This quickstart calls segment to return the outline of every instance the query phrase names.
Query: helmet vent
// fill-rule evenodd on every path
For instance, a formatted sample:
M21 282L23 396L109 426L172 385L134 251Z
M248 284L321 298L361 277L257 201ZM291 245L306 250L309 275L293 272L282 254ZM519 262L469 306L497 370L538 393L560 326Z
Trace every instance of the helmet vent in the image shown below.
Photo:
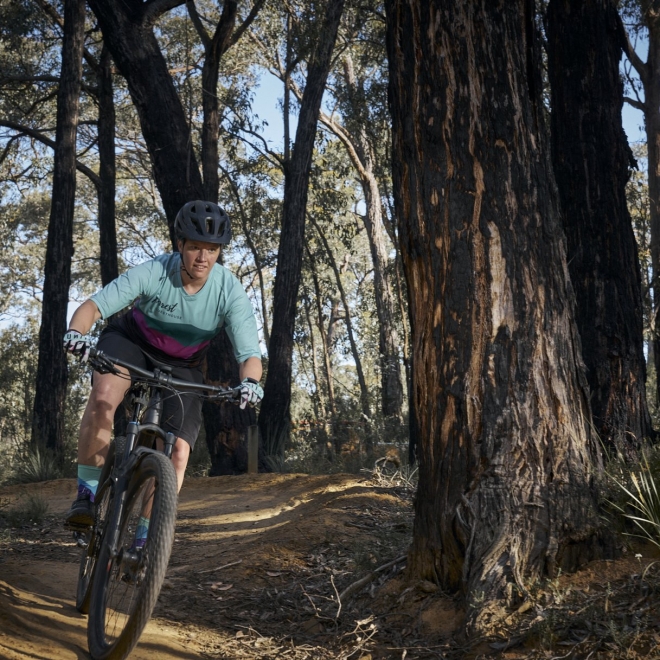
M182 238L219 244L229 243L231 236L231 228L230 221L224 210L214 203L195 200L184 205L177 215L175 222L175 231L178 238Z

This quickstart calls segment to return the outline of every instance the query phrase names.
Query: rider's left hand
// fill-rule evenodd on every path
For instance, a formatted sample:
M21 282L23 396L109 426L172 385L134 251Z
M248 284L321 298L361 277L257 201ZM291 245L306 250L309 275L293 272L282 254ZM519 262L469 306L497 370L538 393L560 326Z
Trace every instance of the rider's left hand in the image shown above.
M264 394L263 389L257 381L249 377L244 379L241 384L240 394L241 394L240 408L245 409L247 405L254 406L262 400Z

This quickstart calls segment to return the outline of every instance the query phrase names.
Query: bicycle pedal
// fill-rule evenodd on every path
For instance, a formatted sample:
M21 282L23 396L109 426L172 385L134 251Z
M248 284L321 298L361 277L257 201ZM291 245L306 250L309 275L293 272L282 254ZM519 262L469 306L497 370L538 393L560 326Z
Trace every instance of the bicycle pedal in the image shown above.
M76 530L73 534L74 539L78 548L85 549L88 547L89 543L88 538L88 534Z

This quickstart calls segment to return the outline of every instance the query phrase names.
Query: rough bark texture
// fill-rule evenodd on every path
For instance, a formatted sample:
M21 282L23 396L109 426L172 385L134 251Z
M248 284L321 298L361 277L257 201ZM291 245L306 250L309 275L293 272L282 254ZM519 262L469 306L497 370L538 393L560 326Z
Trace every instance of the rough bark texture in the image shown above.
M115 115L112 74L112 61L109 51L104 46L99 63L98 82L99 93L98 98L99 111L98 124L99 173L100 178L99 201L99 215L98 220L100 244L100 262L101 280L104 287L118 276L118 254L115 215L116 168L115 159Z
M193 151L190 132L185 115L154 33L148 4L137 0L89 0L89 4L99 23L106 43L119 70L126 80L130 94L138 114L142 130L153 167L155 177L170 227L171 238L174 246L173 224L177 213L185 202L202 198L203 192L202 180Z
M269 348L269 361L264 398L259 417L259 426L268 454L281 454L289 434L292 372L293 335L295 326L296 305L301 275L308 185L320 106L331 63L331 59L345 0L328 0L324 23L315 52L309 66L306 84L300 109L292 158L286 166L282 220L273 303L273 321Z
M625 455L634 454L642 439L653 434L646 401L641 282L638 254L624 192L633 158L621 122L623 87L619 72L623 40L623 29L613 0L553 0L548 5L547 25L552 117L552 155L567 240L567 258L577 303L576 319L582 342L582 353L587 369L594 425L602 440Z
M67 367L66 356L62 348L62 338L66 330L67 312L73 250L73 223L76 183L76 141L82 73L82 59L84 40L85 0L67 0L64 4L64 31L60 80L57 102L56 139L52 195L44 271L44 283L41 324L39 335L39 352L32 429L32 443L34 447L47 448L62 456L63 445L63 413L67 379Z
M231 404L221 404L205 402L203 409L204 426L207 444L211 457L212 464L209 476L245 473L247 470L247 427L256 423L256 414L253 409L240 410L238 406ZM211 344L206 362L206 382L228 386L235 386L239 383L238 366L233 356L233 350L227 335L223 330ZM260 471L268 471L268 467L263 461L263 453L260 447Z
M450 590L461 590L472 607L471 621L481 628L500 613L496 600L525 592L525 579L572 568L601 551L600 522L596 514L592 472L600 457L596 441L589 436L589 395L581 355L555 186L541 122L540 80L533 18L534 4L525 0L491 1L387 0L387 11L395 198L404 267L407 278L413 343L412 431L418 439L420 474L409 568L411 575L436 580Z

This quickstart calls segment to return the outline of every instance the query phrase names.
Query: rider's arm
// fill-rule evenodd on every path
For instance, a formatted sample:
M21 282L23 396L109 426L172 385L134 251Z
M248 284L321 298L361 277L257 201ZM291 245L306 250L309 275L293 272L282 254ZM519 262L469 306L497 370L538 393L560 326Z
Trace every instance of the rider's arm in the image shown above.
M101 318L101 314L97 306L93 301L88 299L77 308L73 315L68 327L71 330L75 330L84 335L88 334L95 322Z
M256 357L250 357L239 365L239 378L241 381L246 378L251 378L258 382L261 380L262 374L262 366L261 359Z

